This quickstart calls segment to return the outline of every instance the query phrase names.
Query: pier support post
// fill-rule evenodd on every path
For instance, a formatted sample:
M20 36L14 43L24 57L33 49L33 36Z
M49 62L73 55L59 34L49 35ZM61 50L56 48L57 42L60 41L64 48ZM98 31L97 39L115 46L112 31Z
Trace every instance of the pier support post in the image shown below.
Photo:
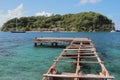
M35 37L34 42L34 46L37 47L37 37Z
M54 46L54 43L51 43L52 47Z
M37 47L37 43L34 43L34 46Z
M52 44L51 42L52 47L57 47L58 43L57 42L53 42Z
M57 45L57 41L55 44L55 47L57 47L58 43Z
M44 43L40 43L41 47L43 44Z

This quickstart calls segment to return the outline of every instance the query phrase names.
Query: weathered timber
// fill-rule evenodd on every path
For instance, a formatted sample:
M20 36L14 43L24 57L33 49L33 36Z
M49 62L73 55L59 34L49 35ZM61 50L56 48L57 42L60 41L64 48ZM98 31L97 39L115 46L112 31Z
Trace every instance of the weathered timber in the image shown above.
M48 44L52 43L50 44L54 43L61 44L69 44L73 41L83 41L84 39L84 42L92 41L88 38L57 38L45 37L41 37L39 38L35 37L34 41L34 45L37 46L38 44L39 43Z
M103 63L103 62L91 61L73 61L61 60L53 60L56 62L62 62L75 63L85 63L89 64L87 63L92 64L90 63L94 64L99 63ZM77 59L79 59L78 57Z
M58 80L54 78L60 78L60 80L80 80L85 79L90 80L88 79L93 80L91 79L96 80L111 80L115 77L109 75L108 71L107 70L104 65L103 60L102 62L98 55L95 48L94 49L94 45L91 41L91 39L87 38L45 38L41 37L43 38L35 38L34 41L35 44L33 45L37 46L39 42L40 43L42 44L47 43L52 44L52 46L57 46L57 44L68 44L68 46L64 49L63 50L61 53L53 63L49 69L46 73L47 74L43 74L43 76L42 80ZM61 61L62 63L66 62L70 64L71 63L76 63L73 65L77 66L75 67L75 71L74 73L63 72L61 74L57 74L57 70L58 71L56 67ZM84 74L81 72L83 67L83 64L90 64L88 65L95 64L95 65L99 64L99 65L101 69L100 69L101 71L97 74L92 73L90 74ZM88 60L86 59L93 59L93 61ZM64 65L60 66L62 67L63 66L64 68ZM82 60L83 59L85 60Z
M64 56L65 57L62 56L59 58L96 58L96 56L79 56L81 57L73 56L66 57ZM56 56L55 58L57 58Z
M57 74L45 74L42 76L49 77L55 77L68 78L82 78L93 79L97 79L95 80L100 79L113 79L115 77L111 76L104 76L92 74L82 75L68 74L70 75Z

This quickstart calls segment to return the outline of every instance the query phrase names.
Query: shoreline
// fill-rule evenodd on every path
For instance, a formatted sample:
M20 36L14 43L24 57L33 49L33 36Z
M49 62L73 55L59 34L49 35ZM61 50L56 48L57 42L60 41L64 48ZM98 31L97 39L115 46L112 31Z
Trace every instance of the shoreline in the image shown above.
M77 31L25 31L28 32L51 32L55 33L62 32L79 32ZM112 31L108 32L108 33L111 33L120 32L120 31L110 32ZM0 31L1 32L12 32L10 31ZM98 32L106 32L108 31L95 31ZM96 33L94 32L87 32L90 33ZM82 31L80 32L84 32L86 31Z

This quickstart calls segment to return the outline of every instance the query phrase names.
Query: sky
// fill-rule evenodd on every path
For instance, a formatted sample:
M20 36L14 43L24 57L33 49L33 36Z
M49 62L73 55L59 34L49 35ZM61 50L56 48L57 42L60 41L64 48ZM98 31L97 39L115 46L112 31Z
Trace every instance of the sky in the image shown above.
M115 27L116 29L120 29L120 0L0 0L0 27L8 20L9 20L16 17L18 18L22 17L35 16L51 16L53 14L60 14L62 15L71 13L74 14L82 12L87 12L91 11L96 12L102 14L106 16L110 19L115 23Z

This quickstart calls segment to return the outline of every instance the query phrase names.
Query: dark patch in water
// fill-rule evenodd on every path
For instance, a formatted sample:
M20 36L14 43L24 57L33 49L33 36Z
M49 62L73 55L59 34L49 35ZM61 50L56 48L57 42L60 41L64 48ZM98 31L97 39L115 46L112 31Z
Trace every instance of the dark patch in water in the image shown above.
M97 48L99 47L96 48L97 52L101 53L102 52L107 52L107 49L105 48Z
M107 58L108 56L105 52L101 52L101 54L102 56Z
M101 58L108 61L109 60L114 60L116 58L114 56L107 53L105 52L101 52L103 53L99 54Z
M14 53L9 52L5 50L0 50L0 56L12 56Z
M10 49L21 46L17 44L15 45L11 45L1 46L0 49L1 50L7 49L5 50Z

